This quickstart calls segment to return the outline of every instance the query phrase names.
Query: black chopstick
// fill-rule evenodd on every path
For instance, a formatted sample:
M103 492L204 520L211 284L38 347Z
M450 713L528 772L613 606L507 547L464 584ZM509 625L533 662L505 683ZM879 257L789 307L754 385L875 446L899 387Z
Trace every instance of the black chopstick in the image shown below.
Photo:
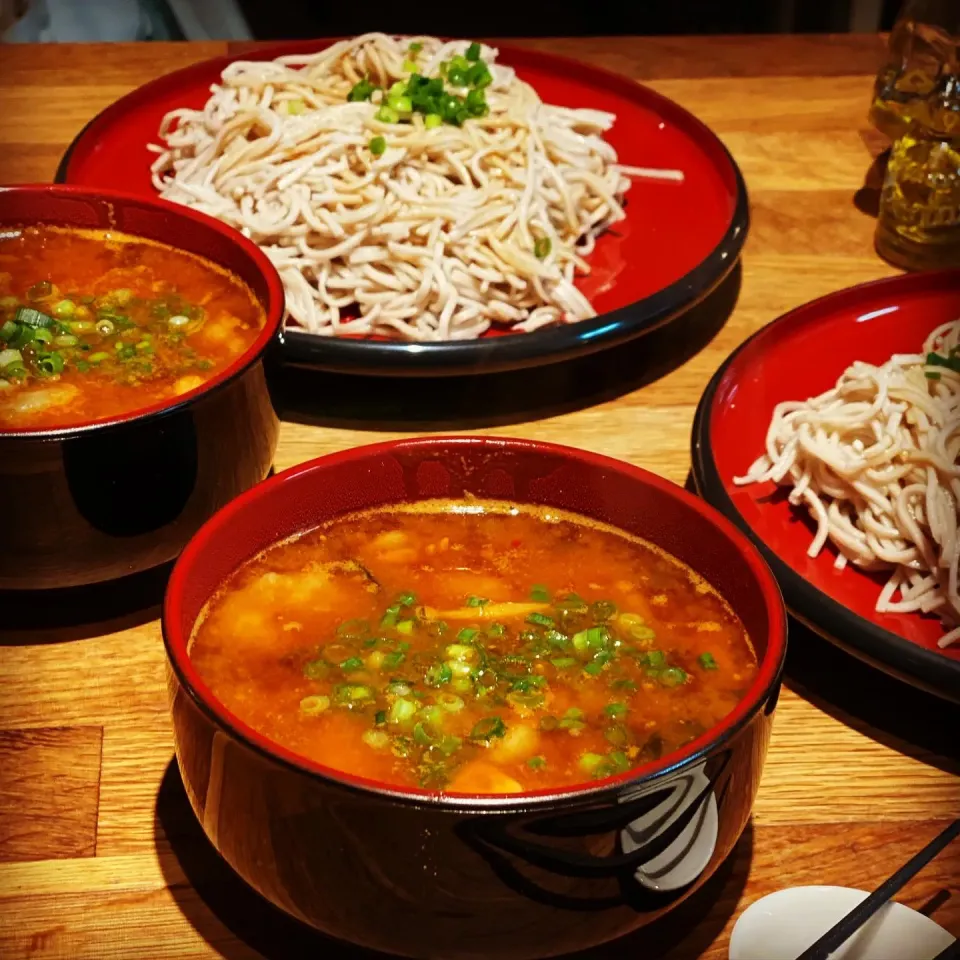
M960 818L948 826L919 852L893 874L871 894L799 956L796 960L825 960L861 927L876 912L892 898L906 883L960 834Z

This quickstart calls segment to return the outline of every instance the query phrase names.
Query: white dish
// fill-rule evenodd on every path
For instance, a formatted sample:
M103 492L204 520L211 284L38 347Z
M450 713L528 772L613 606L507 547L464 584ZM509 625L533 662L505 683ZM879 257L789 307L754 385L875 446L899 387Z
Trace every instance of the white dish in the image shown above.
M805 886L782 890L761 898L743 912L734 926L729 947L729 960L794 960L869 895L864 891L836 886ZM955 938L929 918L897 902L890 902L879 910L863 927L831 955L831 960L933 960L937 954L954 942Z

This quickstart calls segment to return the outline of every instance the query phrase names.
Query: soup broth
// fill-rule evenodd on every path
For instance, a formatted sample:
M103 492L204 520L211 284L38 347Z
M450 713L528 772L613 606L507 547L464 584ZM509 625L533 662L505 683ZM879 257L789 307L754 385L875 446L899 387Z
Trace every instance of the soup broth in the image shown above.
M265 323L265 315L249 288L236 277L200 257L150 241L113 232L89 231L40 225L0 232L0 429L45 429L98 421L171 400L202 386L250 347Z
M734 708L755 675L758 664L742 624L716 591L679 562L651 545L571 514L476 500L468 503L431 502L346 516L263 552L232 575L206 608L192 637L190 655L200 675L224 706L267 738L325 766L396 786L469 793L506 793L567 786L620 773L671 752L712 727Z

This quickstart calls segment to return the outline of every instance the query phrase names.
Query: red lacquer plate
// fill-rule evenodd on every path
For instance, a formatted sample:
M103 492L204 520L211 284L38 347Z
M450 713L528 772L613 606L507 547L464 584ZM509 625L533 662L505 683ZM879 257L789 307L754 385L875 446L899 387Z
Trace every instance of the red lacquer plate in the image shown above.
M618 119L607 137L623 164L683 170L683 183L636 179L627 196L627 218L600 239L590 260L592 272L579 284L600 315L594 319L528 334L488 335L474 341L415 345L379 339L319 337L287 330L282 353L288 362L318 369L384 375L448 375L531 367L593 352L633 339L676 318L716 287L736 263L748 229L747 191L737 165L715 134L682 107L626 77L541 52L502 47L497 62L512 66L549 103L614 112ZM157 133L164 114L177 107L201 108L225 66L238 59L271 59L284 54L315 52L335 41L320 40L285 44L238 57L225 57L199 63L149 82L116 102L92 120L73 142L58 167L57 181L112 189L155 197L149 169L154 156L146 145L160 142Z
M692 446L694 478L701 495L743 529L760 548L777 577L791 613L839 646L912 684L960 703L960 643L941 650L936 643L944 631L937 618L918 614L877 614L874 607L884 579L849 567L841 572L834 568L835 553L828 545L816 560L806 556L814 528L803 509L792 508L783 496L773 497L774 484L735 487L731 478L743 475L761 452L774 405L789 399L807 399L832 387L844 369L857 360L880 364L896 353L917 353L927 335L939 324L960 318L960 270L902 276L850 288L802 306L765 327L734 352L713 377L700 402L694 424Z

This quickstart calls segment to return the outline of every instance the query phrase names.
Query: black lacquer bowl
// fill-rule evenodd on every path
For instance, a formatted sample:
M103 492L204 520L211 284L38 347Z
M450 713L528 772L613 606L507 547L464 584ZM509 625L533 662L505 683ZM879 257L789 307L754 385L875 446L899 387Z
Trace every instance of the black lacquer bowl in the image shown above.
M204 257L233 272L248 284L265 310L267 321L256 341L236 361L198 390L162 406L151 407L87 425L23 432L0 430L0 503L5 504L0 540L0 590L16 591L83 586L139 573L173 560L204 521L227 502L268 475L276 447L279 424L267 390L263 364L265 352L275 342L283 311L283 288L274 268L259 250L239 234L214 220L174 204L73 187L39 185L0 189L0 227L41 223L118 231L155 240Z
M209 839L234 870L270 902L328 935L388 953L440 960L527 960L595 946L638 928L670 910L708 878L730 853L746 825L757 790L779 688L786 644L784 606L771 573L747 538L710 507L669 482L622 462L569 448L502 438L440 437L374 445L331 455L281 473L235 500L202 528L179 559L169 580L163 615L177 758L189 800ZM691 566L721 592L744 622L759 657L760 670L742 702L723 722L677 752L618 777L570 788L506 796L449 796L362 780L306 760L259 735L217 700L192 666L187 647L197 616L218 585L245 560L276 541L346 512L391 503L467 494L558 507L600 520L650 540Z

